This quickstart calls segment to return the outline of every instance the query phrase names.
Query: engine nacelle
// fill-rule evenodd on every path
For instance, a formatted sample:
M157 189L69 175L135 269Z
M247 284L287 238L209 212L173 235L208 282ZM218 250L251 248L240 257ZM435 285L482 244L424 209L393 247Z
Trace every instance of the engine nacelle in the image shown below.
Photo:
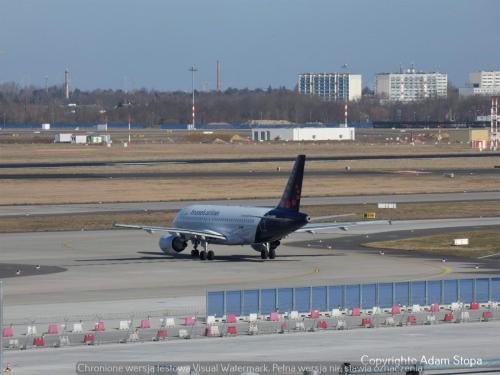
M173 250L177 253L182 252L187 246L187 241L179 237L171 235L162 235L160 238L159 245L160 249L165 253L172 253Z
M263 243L253 243L255 244L251 244L251 246L255 251L260 252L267 249L266 245Z
M251 246L255 251L260 252L264 250L275 250L280 244L280 242L281 241L277 240L269 243L269 249L267 248L265 243L257 243L251 244Z

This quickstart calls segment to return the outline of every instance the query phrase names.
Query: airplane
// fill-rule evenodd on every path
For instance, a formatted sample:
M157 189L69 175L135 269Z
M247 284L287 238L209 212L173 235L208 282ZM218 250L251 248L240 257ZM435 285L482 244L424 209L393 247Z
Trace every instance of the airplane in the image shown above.
M346 230L349 225L364 224L368 222L332 222L312 223L313 221L329 219L353 215L349 214L329 215L312 218L305 213L299 211L304 170L306 155L298 155L284 192L278 205L274 208L242 206L195 204L182 208L177 214L171 227L150 226L122 224L112 224L118 228L141 229L149 233L160 232L166 232L160 237L159 247L166 254L174 255L183 251L188 247L188 241L192 243L191 257L196 258L214 260L214 251L208 249L209 244L236 245L249 245L256 251L260 253L262 259L275 259L276 251L282 239L293 233L305 232L314 233L325 229L338 228ZM198 250L198 245L202 245L202 251Z

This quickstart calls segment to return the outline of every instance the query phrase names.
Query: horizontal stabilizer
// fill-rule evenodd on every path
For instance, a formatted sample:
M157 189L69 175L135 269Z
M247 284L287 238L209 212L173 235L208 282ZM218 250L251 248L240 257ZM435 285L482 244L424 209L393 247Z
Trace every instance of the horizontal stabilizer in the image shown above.
M309 221L316 221L332 219L337 218L355 216L354 212L350 214L345 214L329 215L323 216L311 217Z

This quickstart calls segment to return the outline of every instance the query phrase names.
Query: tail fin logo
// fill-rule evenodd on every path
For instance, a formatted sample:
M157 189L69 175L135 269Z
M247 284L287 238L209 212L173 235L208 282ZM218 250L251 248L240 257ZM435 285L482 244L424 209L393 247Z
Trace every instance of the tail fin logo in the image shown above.
M298 155L293 169L282 197L278 207L283 208L290 209L295 211L299 211L303 176L305 160L305 155Z

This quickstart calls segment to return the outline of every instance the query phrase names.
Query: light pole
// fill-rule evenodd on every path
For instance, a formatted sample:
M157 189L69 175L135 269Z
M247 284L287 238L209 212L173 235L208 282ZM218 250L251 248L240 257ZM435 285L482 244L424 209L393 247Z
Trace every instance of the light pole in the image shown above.
M195 72L199 71L198 70L195 66L192 66L189 70L192 74L192 123L190 127L188 127L188 130L195 130L195 99L194 80Z

